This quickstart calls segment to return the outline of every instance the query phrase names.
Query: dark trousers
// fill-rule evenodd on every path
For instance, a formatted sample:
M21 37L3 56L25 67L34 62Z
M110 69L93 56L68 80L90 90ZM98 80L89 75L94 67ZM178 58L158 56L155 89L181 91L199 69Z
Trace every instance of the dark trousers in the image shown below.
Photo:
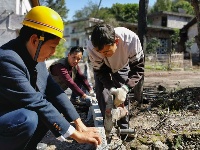
M110 93L108 90L109 89L104 88L103 84L98 78L95 72L94 71L95 87L96 97L98 101L98 104L100 108L103 118L105 118L105 113L107 97L108 98ZM128 78L128 76L130 69L129 65L126 66L117 72L115 73L109 72L111 76L113 82L115 86L115 87L119 88L120 87L125 83ZM130 92L134 93L135 100L140 101L141 101L142 96L143 80L140 80L138 84L135 86L133 91ZM118 121L118 125L122 128L126 128L124 126L120 126L120 124L123 124L128 123L128 117L125 117ZM128 99L126 99L125 104L127 107L128 103ZM126 124L125 126L127 126Z
M22 108L20 109L19 109L7 112L1 112L0 115L0 145L1 149L14 150L35 150L37 146L37 145L42 139L45 135L47 133L48 129L40 120L38 117L37 113L33 111L25 109L26 108Z
M107 98L109 98L110 92L109 93L108 89L104 88L103 84L98 78L96 75L96 73L94 73L95 85L96 97L98 101L98 104L100 108L103 118L105 118L105 114L106 104ZM115 87L119 88L120 87L124 84L128 77L128 73L130 70L129 66L127 64L127 66L115 73L110 72L110 74L112 78L113 84L114 82ZM128 121L127 120L126 118L126 121L124 121L124 117L123 119L120 120L124 122L122 123L125 124L123 123ZM119 120L118 122L120 122Z
M78 79L75 79L74 81L81 90L85 93L87 93L87 90L86 89ZM72 100L79 99L81 100L80 96L79 96L74 92L72 90L71 98Z
M71 98L72 100L79 99L79 97L76 93L72 91ZM81 84L77 82L75 82L80 89L82 89L82 84Z

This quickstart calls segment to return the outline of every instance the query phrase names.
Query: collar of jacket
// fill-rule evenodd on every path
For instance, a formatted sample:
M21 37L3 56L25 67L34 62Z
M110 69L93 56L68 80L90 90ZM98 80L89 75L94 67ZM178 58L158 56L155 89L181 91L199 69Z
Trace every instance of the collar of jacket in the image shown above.
M19 35L16 39L14 39L3 45L0 47L4 50L12 50L16 52L22 59L28 68L30 67L31 68L35 68L35 67L37 64L37 62L33 60L26 47L24 42L23 41Z

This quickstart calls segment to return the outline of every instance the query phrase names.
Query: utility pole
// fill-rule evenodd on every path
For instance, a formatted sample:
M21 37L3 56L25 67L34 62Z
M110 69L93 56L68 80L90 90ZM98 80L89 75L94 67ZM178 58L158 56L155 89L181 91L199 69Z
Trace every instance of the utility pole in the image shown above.
M139 3L138 21L138 36L140 40L144 53L146 52L146 41L147 25L147 13L149 0L140 0ZM143 104L144 103L143 98L143 89L144 79L144 75L141 80L140 80L138 84L135 88L135 92L134 97L135 95L135 100L139 102L141 104ZM145 62L145 55L144 57L144 64Z

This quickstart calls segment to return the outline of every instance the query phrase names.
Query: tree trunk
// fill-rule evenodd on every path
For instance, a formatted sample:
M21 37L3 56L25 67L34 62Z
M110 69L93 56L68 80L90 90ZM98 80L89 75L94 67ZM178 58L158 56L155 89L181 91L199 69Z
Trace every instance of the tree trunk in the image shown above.
M199 62L200 60L200 5L198 1L200 0L191 0L191 5L193 6L197 21L197 25L198 33L195 37L195 40L197 44L199 51Z
M140 0L139 2L139 6L138 21L138 34L142 47L145 52L146 49L146 40L147 24L147 13L149 0Z
M146 38L147 22L147 13L149 0L141 0L139 1L139 5L138 22L138 36L140 40L142 47L145 53L146 49ZM134 96L136 101L140 103L143 103L143 91L144 75L141 80L138 84L134 89Z

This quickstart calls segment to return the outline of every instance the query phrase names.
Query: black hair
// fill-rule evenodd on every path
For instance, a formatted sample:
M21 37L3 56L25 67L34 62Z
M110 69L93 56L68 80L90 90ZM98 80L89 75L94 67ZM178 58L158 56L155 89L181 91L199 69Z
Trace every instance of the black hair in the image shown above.
M115 31L113 27L107 24L98 24L94 27L91 37L91 41L94 47L99 49L98 50L98 51L102 50L104 46L105 45L109 45L114 44L115 40Z
M70 55L74 53L81 52L83 55L84 49L83 51L83 47L75 46L71 48L69 53Z
M20 31L20 34L19 34L22 40L24 40L24 42L27 42L33 34L36 34L39 39L40 37L43 33L44 32L44 41L41 43L43 44L47 41L49 40L58 38L58 37L52 34L46 32L42 31L32 28L31 28L27 26L23 26Z

